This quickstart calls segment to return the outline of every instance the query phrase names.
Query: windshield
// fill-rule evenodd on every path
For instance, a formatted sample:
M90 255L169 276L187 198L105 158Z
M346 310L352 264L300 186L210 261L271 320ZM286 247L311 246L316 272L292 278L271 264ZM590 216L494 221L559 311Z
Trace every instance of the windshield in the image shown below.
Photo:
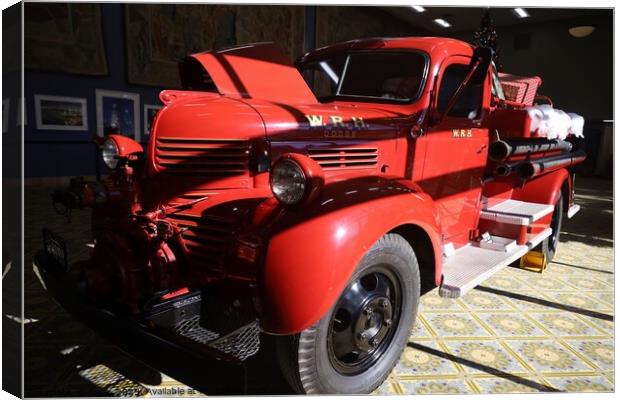
M426 58L423 54L416 52L376 52L372 53L356 53L308 63L300 67L305 80L312 89L316 97L322 101L328 101L335 98L353 98L361 100L384 100L398 102L411 102L417 100L423 88L426 76L427 63Z

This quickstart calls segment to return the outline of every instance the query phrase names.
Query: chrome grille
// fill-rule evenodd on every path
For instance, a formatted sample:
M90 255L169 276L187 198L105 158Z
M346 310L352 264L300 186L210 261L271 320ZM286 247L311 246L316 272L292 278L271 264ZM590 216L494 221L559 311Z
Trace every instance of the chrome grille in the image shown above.
M177 174L202 174L225 175L237 175L248 174L249 164L250 146L249 142L241 140L225 140L194 138L168 137L158 137L156 143L156 162L160 169L165 172Z
M341 168L368 168L376 166L378 159L378 153L377 148L310 148L308 152L309 157L315 160L322 167L326 169Z
M191 261L206 266L221 266L226 251L231 243L233 232L233 222L225 219L209 216L200 216L179 213L168 216L170 220L182 228L185 228L181 235L190 253Z

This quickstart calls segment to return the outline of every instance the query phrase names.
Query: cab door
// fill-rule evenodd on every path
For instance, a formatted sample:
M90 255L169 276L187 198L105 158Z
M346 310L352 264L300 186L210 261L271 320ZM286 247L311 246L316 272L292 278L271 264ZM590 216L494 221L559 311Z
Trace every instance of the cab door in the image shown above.
M425 141L426 148L420 185L436 202L438 212L441 222L444 243L452 242L457 247L469 242L471 232L478 224L482 180L487 157L489 133L483 122L489 108L490 94L488 89L489 78L487 73L487 78L483 84L467 86L452 109L441 121L429 124L425 135L418 140ZM470 57L453 56L446 59L440 69L434 90L435 96L431 106L434 111L431 115L440 116L447 107L450 99L466 76L469 68Z

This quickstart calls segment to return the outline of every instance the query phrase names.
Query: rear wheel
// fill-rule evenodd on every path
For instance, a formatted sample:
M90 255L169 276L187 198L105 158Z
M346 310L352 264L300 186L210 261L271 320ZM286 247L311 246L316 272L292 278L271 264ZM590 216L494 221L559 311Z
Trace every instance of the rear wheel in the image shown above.
M541 242L539 246L535 249L544 253L548 262L551 262L556 254L559 243L561 227L562 227L563 211L563 197L561 193L555 205L550 226L552 230L551 235Z
M414 251L404 238L396 234L387 234L378 241L362 260L336 303L326 315L314 325L299 334L277 338L278 359L283 373L290 385L299 393L329 394L370 393L384 381L398 360L408 340L417 310L420 292L420 280L418 263Z

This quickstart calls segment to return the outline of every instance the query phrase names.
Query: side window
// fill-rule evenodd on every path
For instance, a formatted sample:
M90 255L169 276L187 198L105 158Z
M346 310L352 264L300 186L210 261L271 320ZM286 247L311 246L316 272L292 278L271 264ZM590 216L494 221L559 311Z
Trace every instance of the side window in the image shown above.
M468 85L463 91L456 103L447 115L455 117L461 117L471 119L475 119L479 116L482 102L482 84L476 85ZM451 98L465 78L468 71L468 65L460 64L452 64L445 69L440 86L438 100L438 111L443 112L446 108Z

